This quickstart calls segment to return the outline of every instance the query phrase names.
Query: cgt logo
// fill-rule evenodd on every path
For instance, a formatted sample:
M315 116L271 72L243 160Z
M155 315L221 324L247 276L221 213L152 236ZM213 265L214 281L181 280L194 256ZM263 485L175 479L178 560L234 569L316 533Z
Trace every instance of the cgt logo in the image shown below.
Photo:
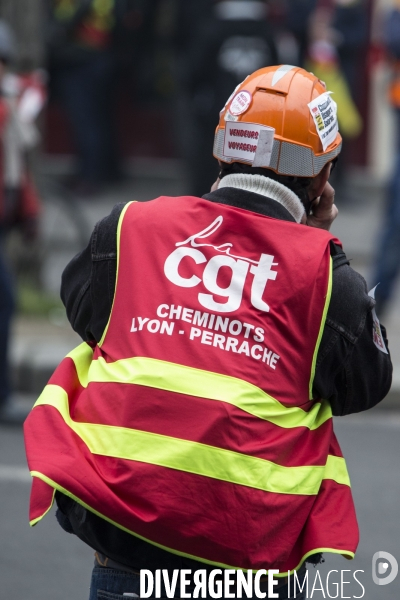
M275 280L278 272L273 270L271 266L277 266L272 255L262 253L258 262L245 257L236 256L230 253L234 245L228 242L217 246L202 241L217 231L222 224L224 218L220 215L205 229L191 236L183 242L176 243L177 249L172 252L165 261L164 272L169 281L180 287L196 287L202 280L205 287L210 293L198 293L198 299L200 304L209 310L225 313L237 311L241 305L245 283L249 273L253 276L251 288L251 304L257 309L269 313L269 305L262 299L268 280ZM183 261L189 260L196 265L206 263L201 278L194 274L189 277L184 277L179 271L180 266ZM228 286L223 287L219 284L218 279L222 268L229 269L230 279ZM199 247L213 248L218 254L208 260ZM214 296L226 298L226 302L218 302Z
M394 556L387 552L383 551L379 551L374 554L372 561L372 574L373 582L377 585L387 585L393 582L398 573L398 563Z

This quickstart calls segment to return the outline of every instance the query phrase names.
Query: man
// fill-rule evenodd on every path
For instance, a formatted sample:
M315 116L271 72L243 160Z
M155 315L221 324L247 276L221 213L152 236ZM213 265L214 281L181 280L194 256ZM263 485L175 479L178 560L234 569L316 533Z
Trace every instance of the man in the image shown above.
M177 121L177 130L186 168L191 195L201 196L205 189L209 189L217 174L217 164L209 150L212 145L215 125L215 117L231 92L249 73L266 66L277 64L277 54L273 30L268 20L268 7L265 0L249 2L241 0L204 0L200 2L190 2L179 0L177 3L175 35L176 67L178 75L175 116ZM191 143L194 137L197 144Z
M28 413L15 402L10 379L9 352L10 331L15 308L15 296L13 278L9 268L4 246L8 235L12 229L18 228L26 242L31 242L36 238L38 217L40 212L40 202L33 184L27 161L27 154L37 143L39 137L34 124L35 118L40 111L44 94L43 88L35 77L25 77L13 74L9 67L15 61L16 45L13 32L6 21L0 20L0 424L21 426ZM29 103L29 97L37 106L37 112Z
M59 522L96 550L90 600L139 594L139 569L165 569L169 578L175 569L191 569L195 574L191 590L198 584L201 570L208 576L213 569L279 570L278 598L305 597L288 585L287 575L295 570L301 584L305 576L305 562L319 563L322 550L353 558L358 542L358 530L345 462L332 429L332 417L368 409L378 403L390 389L391 365L384 328L373 322L374 300L367 295L364 279L351 270L339 242L326 231L337 214L333 191L327 180L341 147L335 104L321 81L300 68L285 65L258 70L240 85L221 112L213 151L220 164L220 177L205 197L166 198L114 207L112 214L97 225L89 246L69 264L63 275L62 296L72 325L86 341L61 363L28 419L25 432L30 469L34 477L31 504L31 524L38 522L51 506L56 489ZM262 578L261 591L266 592L273 579Z
M385 214L376 257L375 272L376 281L379 285L376 291L377 306L380 314L387 310L393 295L394 288L400 271L400 146L400 0L396 0L393 7L386 16L383 39L390 62L392 76L389 88L389 101L394 110L396 143L394 164L386 194Z
M70 125L78 159L77 172L72 183L73 192L85 196L94 195L99 185L117 180L119 176L119 159L116 141L115 108L115 56L114 39L117 13L115 0L47 0L46 5L46 25L45 36L47 47L47 58L51 90L64 107Z

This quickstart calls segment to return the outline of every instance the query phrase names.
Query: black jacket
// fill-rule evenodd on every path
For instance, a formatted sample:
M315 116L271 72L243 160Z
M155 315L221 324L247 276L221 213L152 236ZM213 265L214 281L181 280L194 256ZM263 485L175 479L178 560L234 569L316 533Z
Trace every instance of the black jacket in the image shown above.
M339 416L366 410L374 406L384 398L390 389L392 372L390 356L380 351L373 342L373 321L371 312L375 303L368 295L365 280L350 267L347 259L341 248L331 242L331 254L333 258L333 275L332 294L326 322L318 354L313 388L315 397L324 398L330 401L334 415ZM92 342L99 341L107 324L112 305L116 279L116 235L118 220L124 204L115 206L111 214L96 225L88 246L69 263L62 276L61 296L73 329L85 340ZM59 519L66 530L70 527L84 541L113 560L135 568L179 568L188 561L159 549L128 534L111 525L57 492L57 501L62 513L68 517L69 523L59 513ZM282 220L295 221L289 212L276 201L254 193L232 188L224 188L203 196L207 200L237 207ZM382 326L383 335L387 346L386 332Z

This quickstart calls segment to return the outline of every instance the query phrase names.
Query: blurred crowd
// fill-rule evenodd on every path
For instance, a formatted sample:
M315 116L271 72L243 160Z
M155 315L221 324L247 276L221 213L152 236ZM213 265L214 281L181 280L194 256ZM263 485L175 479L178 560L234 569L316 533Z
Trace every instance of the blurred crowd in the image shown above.
M0 245L11 229L17 228L29 239L35 235L35 226L40 210L40 201L31 181L29 154L40 138L35 123L40 112L50 115L55 106L63 114L62 121L42 121L44 147L51 145L50 140L65 135L53 125L61 123L72 141L76 162L74 173L61 183L80 199L94 197L106 185L115 184L128 175L124 170L124 139L140 134L147 137L156 154L166 135L171 154L181 159L184 166L188 193L201 196L208 191L218 172L218 166L212 155L213 137L219 113L234 89L252 72L261 67L279 63L303 66L317 75L335 95L344 147L335 181L340 197L349 200L346 182L346 165L365 163L366 119L368 112L368 61L374 0L203 0L196 2L185 0L45 0L43 27L44 63L40 71L23 72L15 59L15 47L24 40L16 40L8 23L0 21L0 128L1 144ZM381 43L393 76L388 93L398 119L398 157L387 195L387 216L376 266L376 280L382 282L376 294L382 311L390 298L400 262L400 1L394 0L382 19ZM0 421L19 419L13 413L7 366L8 335L15 302L10 273L0 247ZM146 110L159 111L165 124L162 132L158 120L150 121L145 133L141 121Z
M177 0L52 0L47 3L46 51L51 97L60 101L68 117L79 162L74 184L77 192L91 194L101 184L121 178L120 158L117 140L117 102L122 86L130 95L131 104L152 101L164 105L177 133L173 139L176 154L185 157L191 193L202 194L212 181L216 168L210 152L217 115L235 87L251 72L263 66L278 63L297 64L308 68L327 81L328 88L336 93L340 110L341 130L347 139L361 134L362 122L356 103L362 105L363 61L368 45L368 2L364 0L295 0L286 1L234 0L204 0L197 2Z

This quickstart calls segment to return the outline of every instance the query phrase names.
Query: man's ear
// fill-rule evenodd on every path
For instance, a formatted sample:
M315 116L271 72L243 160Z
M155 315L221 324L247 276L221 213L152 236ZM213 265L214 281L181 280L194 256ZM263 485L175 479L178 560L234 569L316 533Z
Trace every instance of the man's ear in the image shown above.
M322 170L312 181L308 189L308 193L310 201L312 201L316 198L320 197L322 194L329 179L332 166L331 167L331 163L327 163Z

